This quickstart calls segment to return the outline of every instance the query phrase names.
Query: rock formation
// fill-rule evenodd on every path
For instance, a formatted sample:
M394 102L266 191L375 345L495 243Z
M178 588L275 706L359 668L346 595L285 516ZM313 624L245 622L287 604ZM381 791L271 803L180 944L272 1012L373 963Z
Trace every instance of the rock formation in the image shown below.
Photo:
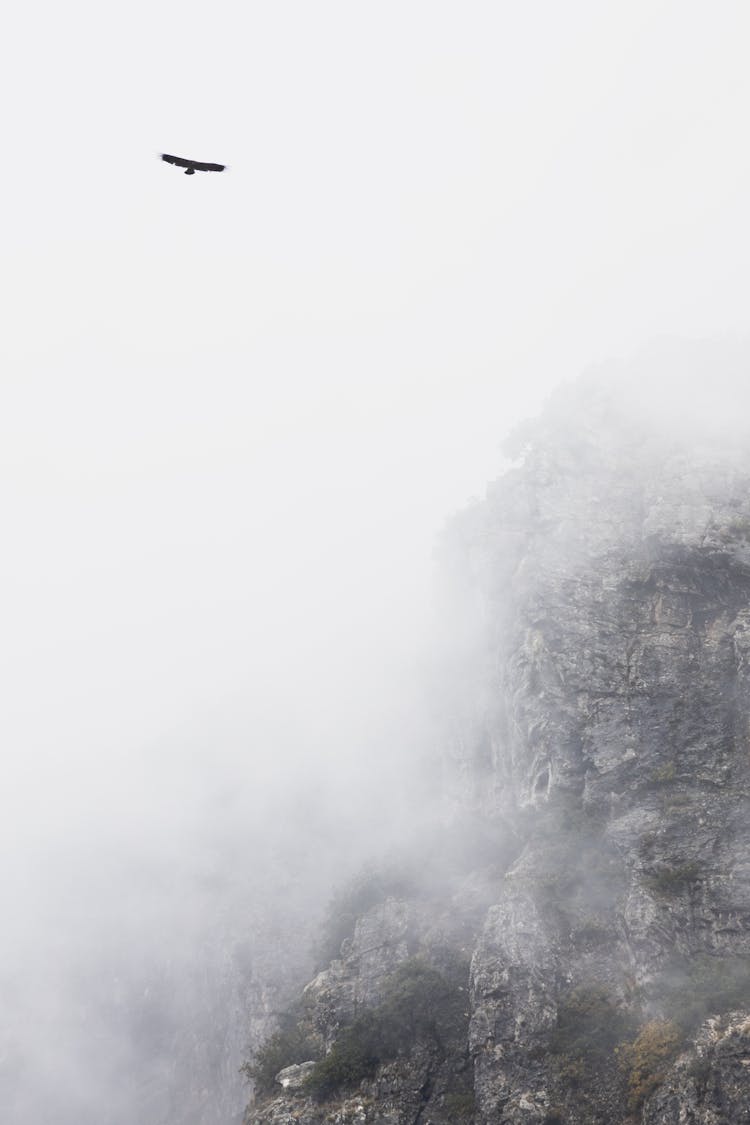
M441 824L446 837L467 821L477 836L448 874L389 893L362 909L351 933L304 991L297 1021L305 1026L307 1057L287 1057L315 1078L349 1041L367 1042L370 1055L328 1081L260 1089L246 1116L247 1125L458 1125L619 1125L718 1125L750 1121L750 453L738 430L699 424L668 427L632 394L628 381L596 377L563 390L519 442L519 463L490 488L486 499L456 520L444 547L444 564L453 576L457 617L482 621L475 638L473 682L454 699L453 738L444 755L443 778L455 812ZM400 996L407 988L428 1013L409 1028L393 1031ZM431 983L438 1000L419 992L408 973Z

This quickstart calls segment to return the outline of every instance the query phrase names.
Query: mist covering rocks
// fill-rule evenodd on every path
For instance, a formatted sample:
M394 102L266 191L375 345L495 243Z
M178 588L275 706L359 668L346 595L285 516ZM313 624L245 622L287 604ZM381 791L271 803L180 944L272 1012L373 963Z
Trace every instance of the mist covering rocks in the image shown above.
M738 397L747 363L734 348L697 345L688 349L653 348L630 368L594 373L559 391L540 418L515 435L508 446L517 463L488 489L487 497L453 520L441 543L443 653L439 702L441 753L425 765L440 814L418 843L406 844L388 863L426 876L379 884L350 919L350 930L300 993L294 1019L307 1036L288 1065L308 1063L305 1082L285 1090L270 1077L247 1108L246 1125L340 1125L351 1122L385 1125L546 1125L632 1122L728 1124L750 1119L750 729L750 449ZM441 837L461 836L460 862L435 862ZM410 1022L399 1005L407 995L424 1017ZM392 1025L398 1011L408 1027Z
M0 1096L9 1125L47 1119L66 1125L496 1125L718 1125L750 1120L750 729L750 449L746 410L747 352L733 345L657 345L628 366L595 371L559 390L539 417L508 437L508 468L480 500L452 518L437 544L435 622L422 671L366 666L361 702L347 698L343 658L334 675L287 683L263 723L248 720L253 744L219 753L223 732L212 729L152 751L139 773L127 762L123 823L98 811L91 824L64 823L54 852L45 821L19 872L38 892L25 917L9 916L2 936ZM404 683L385 720L379 710L391 674Z

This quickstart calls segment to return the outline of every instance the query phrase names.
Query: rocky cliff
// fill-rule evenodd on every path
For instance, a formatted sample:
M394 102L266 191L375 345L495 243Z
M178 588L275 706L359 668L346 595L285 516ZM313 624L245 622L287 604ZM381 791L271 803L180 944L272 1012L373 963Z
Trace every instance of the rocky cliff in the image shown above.
M442 775L455 809L419 861L431 877L381 886L371 902L361 901L351 931L306 989L269 1062L311 1065L289 1073L286 1088L267 1074L246 1114L247 1125L437 1125L454 1121L493 1125L737 1123L750 1120L750 458L727 428L666 427L616 381L584 380L559 394L539 421L518 439L518 464L490 488L486 500L456 520L444 546L445 566L453 574L458 618L480 620L473 652L473 682L454 697L453 734L443 756ZM461 823L462 849L439 850Z

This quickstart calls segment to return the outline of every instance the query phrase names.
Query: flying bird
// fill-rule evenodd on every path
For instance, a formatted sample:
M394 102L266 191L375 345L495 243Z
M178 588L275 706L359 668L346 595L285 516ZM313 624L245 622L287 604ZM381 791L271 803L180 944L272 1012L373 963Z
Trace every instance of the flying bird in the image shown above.
M193 175L197 171L221 172L225 170L226 165L221 164L197 161L168 154L162 153L161 158L162 160L185 169L185 175Z

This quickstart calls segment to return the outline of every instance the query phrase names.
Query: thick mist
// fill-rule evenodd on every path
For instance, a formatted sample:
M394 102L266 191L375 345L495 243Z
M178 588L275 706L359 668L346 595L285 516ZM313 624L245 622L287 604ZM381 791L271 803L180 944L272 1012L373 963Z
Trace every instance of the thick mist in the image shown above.
M469 621L436 580L435 546L444 524L508 464L500 442L558 386L603 357L626 357L655 335L718 337L747 331L750 165L742 137L748 93L746 6L634 3L616 14L586 1L517 11L494 3L385 4L368 13L344 3L200 6L137 2L116 16L85 0L60 8L47 2L10 14L1 69L10 167L4 181L0 419L2 554L1 996L0 1113L12 1125L50 1118L62 1125L217 1123L235 1119L243 1096L237 1067L288 983L269 989L268 953L288 966L289 990L311 965L316 929L335 885L445 811L435 761L454 712L471 712L481 606ZM229 163L224 178L186 180L155 158L164 149ZM711 360L686 384L681 360L662 412L672 420L699 386L718 400ZM648 376L632 384L636 402L652 399Z

